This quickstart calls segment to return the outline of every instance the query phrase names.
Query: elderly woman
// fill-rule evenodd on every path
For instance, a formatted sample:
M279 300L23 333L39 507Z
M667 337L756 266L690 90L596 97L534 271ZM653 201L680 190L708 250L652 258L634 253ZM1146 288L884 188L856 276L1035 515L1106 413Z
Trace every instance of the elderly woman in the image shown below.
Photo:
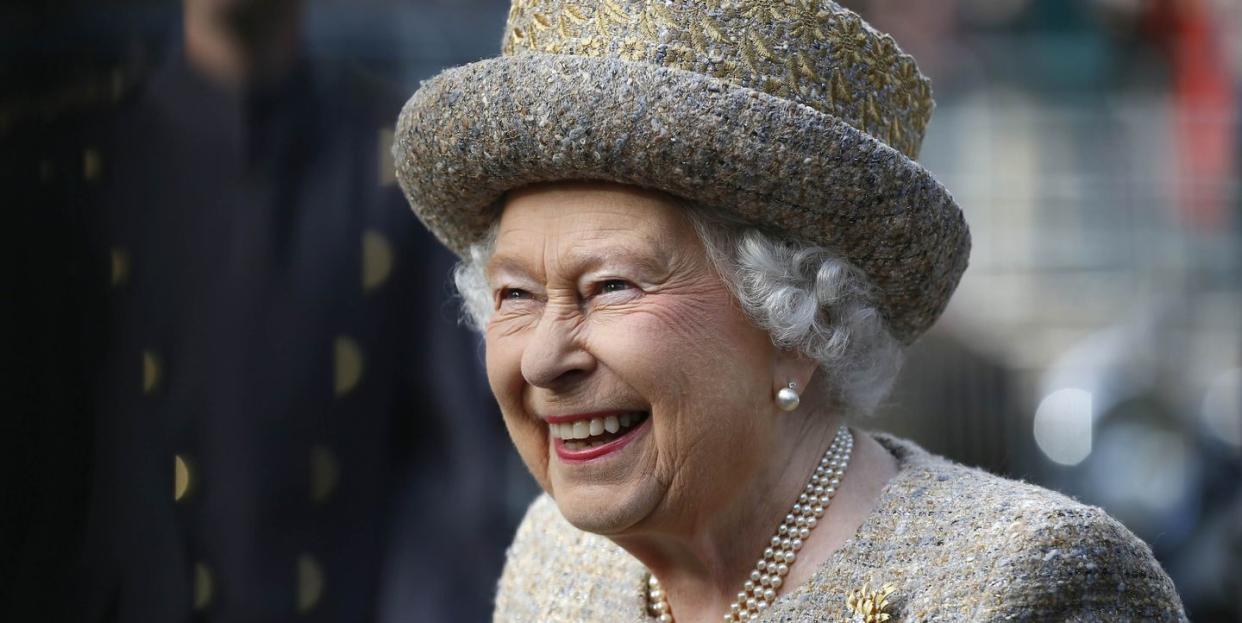
M996 477L929 454L911 442L849 426L872 411L893 383L903 348L935 321L965 268L970 240L960 211L946 191L914 161L933 105L928 83L892 40L833 2L818 0L652 1L514 0L500 57L447 71L422 86L401 113L395 149L399 178L416 214L463 259L455 277L470 316L485 334L488 377L518 451L546 494L535 501L514 540L495 604L500 621L816 621L1185 620L1178 596L1145 544L1099 510L1037 487Z

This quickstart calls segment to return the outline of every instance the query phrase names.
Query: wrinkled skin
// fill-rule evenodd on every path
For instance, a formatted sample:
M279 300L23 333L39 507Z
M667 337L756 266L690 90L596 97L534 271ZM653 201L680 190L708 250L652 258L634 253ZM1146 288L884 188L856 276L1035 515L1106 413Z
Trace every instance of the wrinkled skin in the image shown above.
M653 193L600 185L560 185L513 193L502 215L496 249L487 271L498 306L486 331L488 376L518 450L542 487L554 497L565 516L579 528L603 534L620 534L663 510L696 506L710 511L727 503L740 482L753 478L774 432L759 416L772 410L773 377L780 354L766 334L749 323L713 270L690 222L669 199ZM650 432L615 455L588 465L567 465L556 458L543 416L609 410L649 411L652 416Z
M510 193L502 210L495 250L486 268L495 308L486 330L488 377L517 450L540 485L553 497L565 518L577 528L606 536L635 556L661 580L678 621L719 620L829 443L842 418L810 392L803 392L803 403L794 413L781 412L774 404L775 393L791 381L803 388L820 381L814 362L794 352L780 350L746 318L711 265L690 221L672 197L652 191L606 183L558 183L531 186ZM891 456L867 435L856 432L855 456L822 526L808 540L787 580L790 587L800 584L858 527L895 467ZM649 412L647 426L626 447L588 462L568 462L557 456L545 417L609 411Z

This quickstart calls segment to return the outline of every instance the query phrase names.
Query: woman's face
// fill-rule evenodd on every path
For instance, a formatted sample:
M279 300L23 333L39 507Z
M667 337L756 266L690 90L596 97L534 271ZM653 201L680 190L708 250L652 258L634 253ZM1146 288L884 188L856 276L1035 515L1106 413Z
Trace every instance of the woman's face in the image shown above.
M486 329L488 377L511 435L525 463L571 523L591 532L614 535L679 516L662 510L695 508L703 514L722 507L757 471L772 440L774 370L778 354L766 333L750 325L712 268L690 221L667 196L630 187L597 182L532 186L510 194L501 217L495 251L486 268L496 309Z

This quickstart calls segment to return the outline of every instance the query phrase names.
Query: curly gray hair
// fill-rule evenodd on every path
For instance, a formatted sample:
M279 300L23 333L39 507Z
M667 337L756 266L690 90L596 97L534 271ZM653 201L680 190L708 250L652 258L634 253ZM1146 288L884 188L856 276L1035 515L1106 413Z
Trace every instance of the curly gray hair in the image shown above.
M870 282L861 271L828 249L784 236L776 236L702 206L688 205L686 210L714 268L754 325L768 332L775 346L800 352L818 363L819 382L810 385L837 408L854 415L870 415L888 394L902 365L902 345L892 336L873 301ZM484 268L494 249L497 228L493 227L488 236L470 247L469 256L454 269L454 281L463 301L466 323L479 331L486 325L494 306Z

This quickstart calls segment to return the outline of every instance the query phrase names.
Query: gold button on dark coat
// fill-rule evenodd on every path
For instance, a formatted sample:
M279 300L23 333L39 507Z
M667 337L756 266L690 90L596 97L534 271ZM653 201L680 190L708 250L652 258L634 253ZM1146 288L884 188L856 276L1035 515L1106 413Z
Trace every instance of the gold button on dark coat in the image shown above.
M176 52L120 114L105 140L74 142L74 152L58 160L57 179L91 176L100 201L88 210L100 223L90 265L101 299L88 316L98 320L100 392L90 398L96 413L90 583L97 610L115 608L118 623L191 619L197 607L209 617L287 621L339 612L374 613L378 604L418 598L428 620L478 620L491 609L482 601L439 602L447 587L423 582L411 590L408 578L434 575L473 595L488 592L498 574L508 529L480 536L484 522L517 521L495 490L475 485L450 502L432 494L463 479L477 484L506 467L509 443L485 388L475 337L457 325L446 285L454 258L417 224L395 184L386 183L382 140L397 116L400 100L375 101L384 91L352 71L300 64L279 84L247 93L216 88L191 71ZM446 546L471 553L478 569L438 574L443 564L424 552ZM441 473L432 488L420 466L447 464L446 447L471 474Z

